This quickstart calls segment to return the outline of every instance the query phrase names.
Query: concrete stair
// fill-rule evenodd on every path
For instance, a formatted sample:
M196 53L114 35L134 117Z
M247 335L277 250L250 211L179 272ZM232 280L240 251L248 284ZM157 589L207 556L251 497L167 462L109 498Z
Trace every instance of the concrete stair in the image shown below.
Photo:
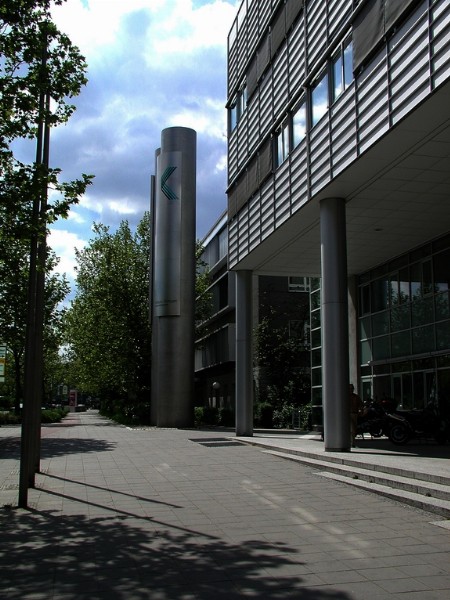
M354 486L360 489L381 495L389 498L427 511L445 518L450 519L450 478L436 475L411 471L390 466L363 463L355 458L339 458L332 456L323 456L319 458L317 454L294 450L275 450L266 446L263 452L306 465L312 468L317 475Z

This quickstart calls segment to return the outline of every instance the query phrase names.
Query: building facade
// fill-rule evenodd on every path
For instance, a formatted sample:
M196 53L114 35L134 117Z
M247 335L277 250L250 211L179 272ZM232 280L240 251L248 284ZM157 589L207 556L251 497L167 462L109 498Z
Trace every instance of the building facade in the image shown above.
M421 406L431 398L449 406L450 326L448 309L450 222L450 3L445 0L243 0L228 37L228 193L229 268L236 271L238 304L244 316L252 292L244 284L251 274L305 276L313 278L311 328L313 399L318 414L323 409L326 450L349 450L348 384L351 379L362 396L393 395L406 406ZM236 374L243 382L237 393L237 404L248 405L248 368ZM251 435L248 417L240 429ZM239 309L235 323L240 327Z
M235 411L236 301L235 272L227 270L228 244L227 213L225 212L218 220L202 240L203 252L201 259L206 266L210 280L208 291L211 295L211 316L201 324L195 356L196 405L230 409ZM310 286L309 279L304 277L268 276L260 276L254 275L252 286L252 325L253 337L258 325L266 320L272 330L280 331L294 337L309 338L309 292ZM253 385L258 397L263 398L271 382L266 373L264 367L258 367L253 369ZM305 350L298 358L298 367L309 372L309 345L305 343ZM297 395L298 401L304 403L305 391L298 390Z

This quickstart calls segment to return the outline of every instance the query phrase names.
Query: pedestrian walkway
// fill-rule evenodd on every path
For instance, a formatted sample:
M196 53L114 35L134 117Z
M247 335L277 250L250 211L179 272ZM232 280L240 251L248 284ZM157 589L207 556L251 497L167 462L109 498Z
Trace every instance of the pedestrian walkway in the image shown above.
M328 479L313 472L310 467L267 453L267 449L239 441L231 431L131 429L114 425L93 412L72 414L62 424L43 427L42 452L42 473L37 476L37 488L29 491L30 510L13 508L17 501L19 428L0 428L0 595L2 599L129 600L213 600L241 598L316 600L448 600L450 596L450 538L449 521ZM314 445L316 440L297 439L298 443Z

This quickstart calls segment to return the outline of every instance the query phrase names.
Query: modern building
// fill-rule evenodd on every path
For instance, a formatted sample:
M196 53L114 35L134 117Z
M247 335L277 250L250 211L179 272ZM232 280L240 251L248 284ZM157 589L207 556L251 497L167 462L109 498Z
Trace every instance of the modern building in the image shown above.
M225 211L202 240L203 252L201 259L207 267L210 280L209 292L211 296L212 309L210 317L201 324L195 357L195 405L235 409L236 304L235 273L227 270L228 243L227 214ZM310 284L309 279L304 277L270 276L260 276L254 275L252 287L253 292L252 303L253 332L265 318L273 330L288 332L289 336L302 337L309 336L309 294ZM260 398L266 391L267 386L271 383L263 367L255 367L253 371L253 385ZM309 347L298 359L299 368L310 370ZM299 389L297 396L299 401L304 399Z
M315 416L323 411L326 450L349 450L348 384L351 379L362 396L394 396L406 406L422 406L432 398L449 408L450 396L450 3L446 0L243 0L228 37L228 190L229 269L236 271L238 352L236 398L239 420L236 433L252 435L248 324L252 298L251 283L253 274L307 276L314 282L311 303L315 310L311 331Z

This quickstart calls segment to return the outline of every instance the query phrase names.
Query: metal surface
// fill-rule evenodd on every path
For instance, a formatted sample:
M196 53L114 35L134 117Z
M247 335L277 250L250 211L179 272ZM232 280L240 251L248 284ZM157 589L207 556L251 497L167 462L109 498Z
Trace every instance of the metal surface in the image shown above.
M328 198L321 201L321 230L322 300L321 304L322 316L322 373L325 450L330 451L348 451L350 447L349 369L348 305L345 200L340 198Z
M253 350L252 346L253 330L252 307L252 271L236 271L236 278L236 436L253 436Z
M157 159L156 194L155 251L153 346L152 353L152 420L160 427L188 427L193 425L195 288L196 152L196 132L191 129L176 127L161 131L161 152Z

